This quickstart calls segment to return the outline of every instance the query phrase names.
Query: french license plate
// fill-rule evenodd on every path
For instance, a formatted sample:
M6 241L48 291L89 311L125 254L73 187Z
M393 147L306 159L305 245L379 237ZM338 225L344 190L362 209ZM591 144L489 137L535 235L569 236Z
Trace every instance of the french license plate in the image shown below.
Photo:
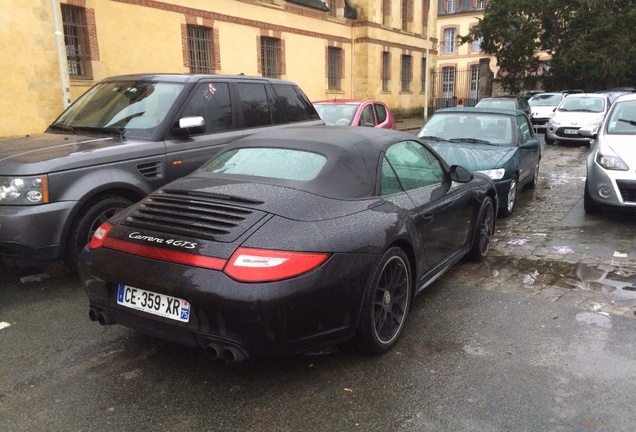
M188 322L190 314L191 306L188 301L174 297L148 291L123 284L118 284L117 303L121 305L141 311L171 319L183 322Z
M574 129L564 129L564 134L578 134L578 130Z

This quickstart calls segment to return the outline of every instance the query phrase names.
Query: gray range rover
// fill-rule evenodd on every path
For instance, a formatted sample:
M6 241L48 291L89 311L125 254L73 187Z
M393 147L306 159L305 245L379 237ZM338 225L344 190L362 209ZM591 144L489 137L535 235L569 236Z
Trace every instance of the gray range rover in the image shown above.
M99 225L115 213L139 200L152 191L193 171L231 142L246 135L266 129L301 123L309 125L323 124L308 98L295 83L288 81L238 75L190 75L145 74L110 77L93 86L73 104L42 134L0 139L0 258L20 263L63 262L75 271L79 254Z

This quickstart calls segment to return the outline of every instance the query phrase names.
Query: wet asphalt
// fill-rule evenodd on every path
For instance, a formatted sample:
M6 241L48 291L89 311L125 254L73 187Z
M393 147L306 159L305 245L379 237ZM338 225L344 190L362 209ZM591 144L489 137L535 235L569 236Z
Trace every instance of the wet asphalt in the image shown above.
M344 346L293 357L231 364L208 361L200 351L152 339L119 326L102 327L88 320L86 297L77 277L61 268L43 269L16 268L0 264L0 431L164 431L187 430L214 431L360 431L369 432L400 431L550 431L565 432L632 431L636 422L636 339L635 220L633 215L585 215L582 205L586 147L565 145L544 147L538 188L520 192L513 216L499 220L489 257L484 264L462 262L416 298L403 336L395 348L383 356L364 356ZM400 127L411 131L419 125L417 120L399 123Z

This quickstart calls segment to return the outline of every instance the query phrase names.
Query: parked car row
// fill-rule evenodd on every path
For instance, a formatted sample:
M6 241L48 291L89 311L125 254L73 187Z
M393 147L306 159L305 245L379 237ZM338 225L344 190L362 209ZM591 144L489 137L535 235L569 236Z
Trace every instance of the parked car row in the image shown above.
M0 150L0 256L15 258L65 258L67 265L78 271L88 298L88 318L103 325L119 324L156 337L202 349L209 358L233 362L265 356L294 354L350 342L365 352L378 354L391 350L402 334L414 297L462 259L485 260L498 218L512 215L520 189L536 187L542 151L529 114L516 105L499 107L449 108L436 111L416 135L395 130L395 119L384 102L369 100L310 101L293 82L240 76L133 75L108 79L94 86L53 123L44 135L11 140ZM585 201L587 211L635 198L636 182L627 166L636 162L618 151L631 145L636 132L636 97L617 100L602 127L592 120L577 133L600 144L592 161L606 171L588 171ZM607 96L578 94L577 113L601 100L609 106Z

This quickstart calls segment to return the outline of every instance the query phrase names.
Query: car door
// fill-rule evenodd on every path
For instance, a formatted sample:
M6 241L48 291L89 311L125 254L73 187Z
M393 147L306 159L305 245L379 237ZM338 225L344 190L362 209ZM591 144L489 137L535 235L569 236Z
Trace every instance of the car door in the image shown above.
M464 185L452 184L442 163L435 154L419 141L407 140L390 145L385 154L386 164L382 171L391 169L402 189L406 191L414 205L410 217L411 222L416 232L417 245L418 269L432 268L467 243L472 215L472 203L469 194L463 193ZM391 171L382 177L390 178Z
M518 140L518 151L520 160L518 161L520 175L519 178L519 184L525 184L531 180L534 173L534 169L540 157L540 145L529 120L526 116L520 115L516 117Z
M365 103L360 109L360 116L359 120L357 124L358 126L375 127L376 123L375 115L373 105L370 103Z
M203 117L205 124L205 132L185 137L174 136L166 140L168 180L171 181L188 174L195 170L221 150L227 144L247 134L247 132L238 128L236 114L232 104L232 90L230 82L217 80L202 80L195 87L185 102L183 108L177 113L177 118L194 117Z

